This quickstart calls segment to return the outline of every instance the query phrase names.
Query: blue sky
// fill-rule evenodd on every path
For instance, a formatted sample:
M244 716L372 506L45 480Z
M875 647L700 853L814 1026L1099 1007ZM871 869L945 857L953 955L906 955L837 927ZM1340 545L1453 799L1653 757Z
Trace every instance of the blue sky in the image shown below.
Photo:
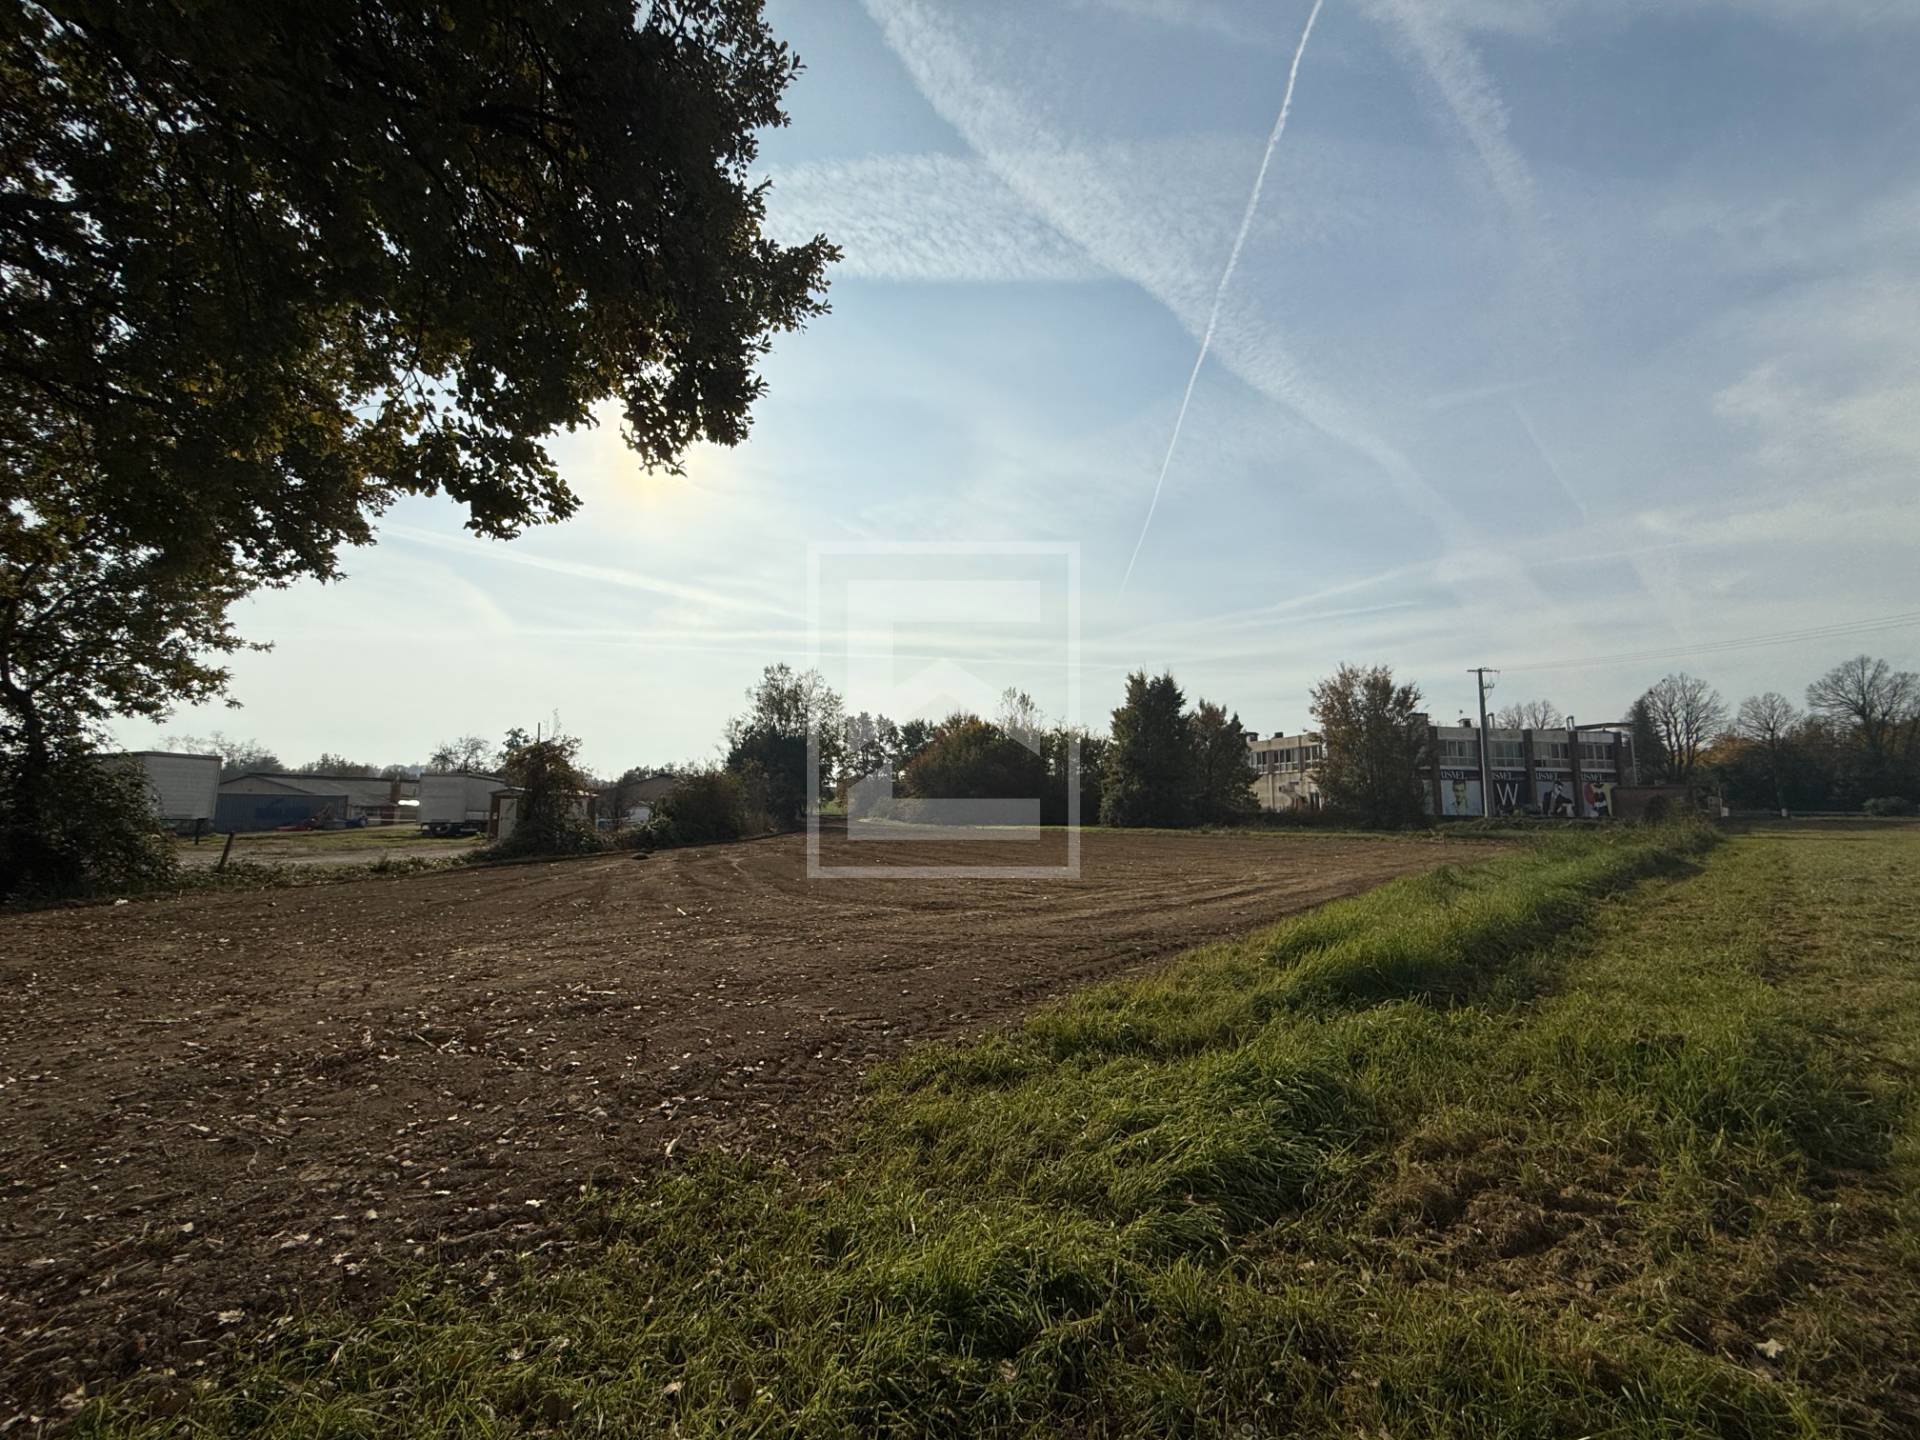
M1082 718L1102 725L1129 668L1165 668L1263 733L1305 725L1309 685L1342 660L1391 662L1450 721L1471 699L1470 665L1502 667L1496 702L1546 696L1585 719L1610 717L1669 668L1704 674L1728 697L1803 685L1858 649L1920 664L1920 624L1849 630L1920 609L1920 6L1893 0L1325 0L1230 281L1221 286L1311 8L1298 0L773 0L770 19L808 65L763 153L775 233L839 241L829 315L777 346L748 443L694 451L685 478L642 474L609 424L555 446L586 507L574 520L503 545L469 538L449 503L403 503L339 582L265 594L242 607L244 631L275 648L234 661L236 712L211 709L117 729L132 746L215 727L265 741L291 762L328 749L379 763L419 759L442 737L544 721L556 710L598 768L705 757L763 663L805 660L807 544L936 540L1075 542L1082 548ZM954 643L1058 714L1065 689L986 630ZM1171 458L1168 444L1211 315L1214 333Z

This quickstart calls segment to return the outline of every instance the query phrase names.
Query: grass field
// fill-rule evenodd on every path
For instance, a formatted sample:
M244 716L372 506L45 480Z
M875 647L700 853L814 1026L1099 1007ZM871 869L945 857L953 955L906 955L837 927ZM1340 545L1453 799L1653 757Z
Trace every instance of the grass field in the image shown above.
M1692 831L1556 837L1524 853L1401 880L1242 940L1197 951L1154 977L1087 990L986 1042L911 1050L874 1082L858 1133L817 1173L708 1156L628 1190L583 1196L572 1255L500 1274L423 1274L376 1313L304 1322L215 1381L90 1407L82 1434L1106 1434L1627 1437L1909 1435L1920 1429L1920 1026L1920 835L1885 831L1760 832L1719 844Z

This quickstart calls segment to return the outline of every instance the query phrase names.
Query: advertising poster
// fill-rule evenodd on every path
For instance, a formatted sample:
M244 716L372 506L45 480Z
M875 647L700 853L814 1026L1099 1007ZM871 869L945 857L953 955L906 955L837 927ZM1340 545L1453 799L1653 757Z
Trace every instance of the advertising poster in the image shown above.
M1494 770L1491 775L1494 795L1494 814L1499 815L1510 815L1524 810L1528 802L1524 771Z
M1552 817L1573 817L1575 813L1575 801L1571 778L1566 774L1537 774L1536 779L1537 803L1542 815Z
M1443 769L1440 778L1441 815L1451 817L1480 816L1483 812L1481 805L1481 785L1477 772L1457 769Z

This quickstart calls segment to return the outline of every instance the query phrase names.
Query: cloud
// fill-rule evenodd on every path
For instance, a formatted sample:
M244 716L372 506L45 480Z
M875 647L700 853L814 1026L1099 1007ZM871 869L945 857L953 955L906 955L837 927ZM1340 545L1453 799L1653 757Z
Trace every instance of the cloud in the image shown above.
M1651 15L1733 17L1783 28L1860 31L1898 28L1920 23L1920 9L1903 0L1420 0L1423 5L1450 24L1466 30L1532 40L1552 39L1574 20L1623 26Z
M1075 0L1079 8L1102 10L1163 26L1191 30L1216 36L1239 46L1253 45L1263 48L1283 49L1292 42L1281 39L1271 32L1249 25L1247 12L1219 0Z
M1551 237L1533 174L1511 136L1509 115L1476 51L1467 43L1463 29L1430 0L1365 0L1365 9L1389 31L1422 68L1484 168L1493 189L1523 234L1534 271L1535 323L1568 332L1574 319L1573 289L1568 269Z
M999 176L972 156L906 155L793 166L776 171L769 201L769 229L775 239L791 245L825 232L844 250L837 272L869 279L954 282L997 281L1084 281L1101 278L1106 271L1022 202Z
M380 526L380 537L508 565L529 568L612 587L642 591L693 604L707 610L795 618L794 608L628 569L562 559L530 552L523 541L510 543L455 537L412 525L388 523Z
M1723 326L1730 343L1764 356L1711 398L1713 412L1751 440L1761 463L1797 477L1813 474L1840 480L1877 476L1910 494L1914 469L1920 462L1920 310L1920 283L1903 275L1877 274L1845 277L1796 286L1738 312Z
M990 73L951 15L914 0L867 0L868 11L928 102L1021 200L1103 267L1133 282L1165 307L1197 341L1205 332L1215 286L1231 242L1230 219L1200 242L1181 243L1190 225L1169 224L1164 198L1142 193L1129 166L1113 163L1111 152L1094 153L1057 128L1043 104L1025 98L1010 78ZM1374 426L1364 409L1318 378L1267 310L1255 325L1225 317L1213 350L1232 373L1365 461L1384 479L1399 504L1424 521L1439 547L1464 554L1478 553L1491 543L1393 440ZM1554 603L1518 566L1495 564L1463 582L1503 598L1514 609L1576 628L1584 620Z

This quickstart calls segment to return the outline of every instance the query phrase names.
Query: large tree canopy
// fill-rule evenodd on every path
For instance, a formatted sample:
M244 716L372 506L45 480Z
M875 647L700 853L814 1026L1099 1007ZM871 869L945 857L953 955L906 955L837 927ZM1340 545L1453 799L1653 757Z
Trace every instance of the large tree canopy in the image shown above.
M43 0L6 8L0 36L0 473L9 501L92 520L91 543L149 547L263 582L332 571L338 545L368 539L368 517L401 493L447 493L467 506L475 530L502 537L576 507L542 440L616 398L629 442L647 464L671 466L694 439L735 442L744 434L768 336L818 313L827 242L782 248L762 236L763 192L749 177L759 129L784 123L780 100L798 62L765 28L759 0L436 0L435 4L263 5L242 0Z
M503 538L577 508L548 451L547 437L617 405L625 438L647 466L674 468L692 441L742 439L770 338L821 312L827 241L783 248L763 236L764 186L751 177L759 130L784 123L781 100L798 62L765 26L760 0L374 0L353 4L260 4L239 0L23 0L0 9L0 758L11 752L9 826L33 830L57 804L44 780L101 718L208 698L225 687L218 657L238 647L228 606L253 588L335 573L340 546L370 540L372 519L402 494L445 494L464 506L475 532Z

